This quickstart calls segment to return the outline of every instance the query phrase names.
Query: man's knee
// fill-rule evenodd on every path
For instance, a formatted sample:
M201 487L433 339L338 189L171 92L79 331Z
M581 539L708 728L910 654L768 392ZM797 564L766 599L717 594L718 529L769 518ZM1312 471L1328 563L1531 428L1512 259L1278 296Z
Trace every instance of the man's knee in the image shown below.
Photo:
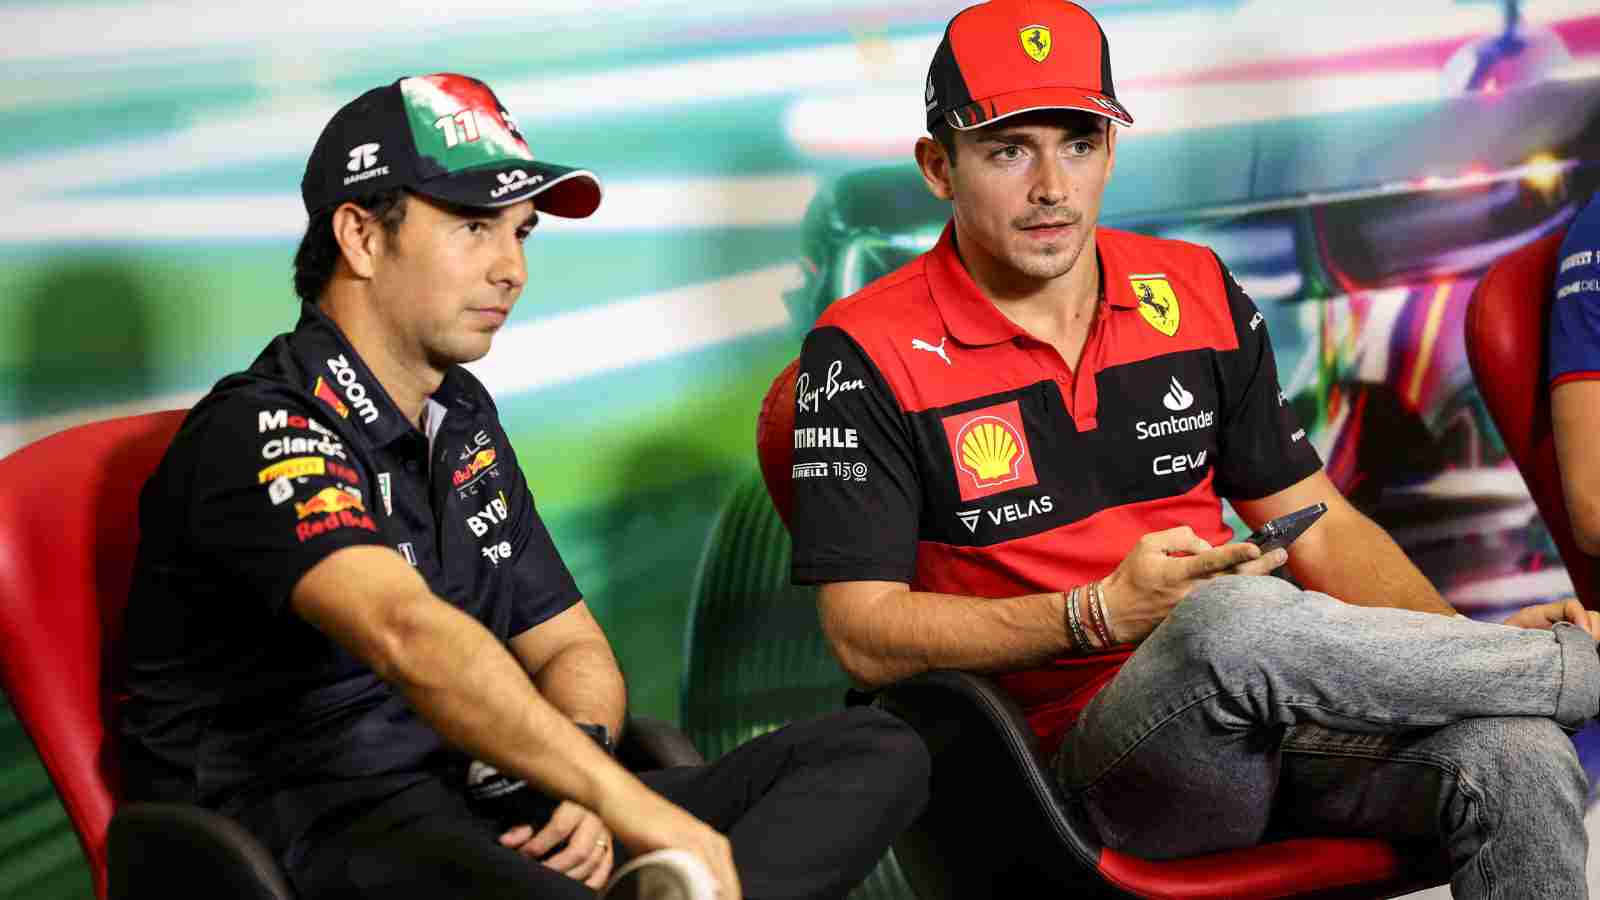
M1506 826L1525 827L1531 818L1561 817L1581 819L1588 789L1587 779L1569 736L1552 720L1536 717L1496 717L1462 721L1456 726L1462 751L1458 756L1457 813L1464 813L1463 805L1475 802L1491 820L1483 823L1493 827L1503 815L1511 817Z
M1269 576L1227 576L1213 579L1199 587L1175 607L1153 636L1173 645L1184 658L1197 662L1207 662L1254 657L1279 629L1281 618L1297 602L1304 602L1306 595L1287 581Z
M850 754L881 775L885 783L898 785L897 791L907 796L908 801L926 797L932 766L930 753L920 735L901 719L879 709L868 707L854 707L839 714L834 739L836 751Z

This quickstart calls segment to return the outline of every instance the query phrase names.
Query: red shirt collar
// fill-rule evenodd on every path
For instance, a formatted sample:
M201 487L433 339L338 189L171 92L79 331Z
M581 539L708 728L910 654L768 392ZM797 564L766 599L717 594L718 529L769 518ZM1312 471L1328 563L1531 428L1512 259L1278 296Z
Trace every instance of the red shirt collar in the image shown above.
M977 286L958 254L955 243L954 223L952 219L946 225L938 241L928 256L925 269L932 298L949 334L962 344L972 346L993 345L1029 335L996 308ZM1131 309L1136 308L1136 303L1109 301L1105 286L1105 269L1096 245L1096 261L1101 264L1100 297L1102 308Z

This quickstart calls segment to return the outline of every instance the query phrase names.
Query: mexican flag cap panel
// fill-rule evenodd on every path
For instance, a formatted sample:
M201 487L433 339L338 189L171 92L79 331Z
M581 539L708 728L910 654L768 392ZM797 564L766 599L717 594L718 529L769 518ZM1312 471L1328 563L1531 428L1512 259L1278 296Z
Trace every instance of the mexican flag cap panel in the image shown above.
M929 129L941 118L958 130L976 128L1022 112L1039 109L1074 109L1093 113L1129 127L1134 120L1116 98L1112 80L1109 44L1097 20L1082 7L1066 0L993 0L965 9L951 19L931 62L924 98Z
M309 214L392 187L406 187L425 195L457 205L481 208L507 206L535 197L538 210L577 219L594 213L603 191L593 172L537 161L514 119L484 82L464 75L445 73L399 79L391 85L373 89L339 111L326 127L309 162L301 192Z

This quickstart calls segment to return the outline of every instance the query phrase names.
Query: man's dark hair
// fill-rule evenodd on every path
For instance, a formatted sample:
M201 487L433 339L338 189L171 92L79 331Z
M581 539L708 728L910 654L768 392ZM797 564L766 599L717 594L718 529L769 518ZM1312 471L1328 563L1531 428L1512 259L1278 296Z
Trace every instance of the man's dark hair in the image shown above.
M293 261L293 280L295 292L303 301L316 302L328 285L341 254L333 233L331 221L337 206L312 215ZM394 234L405 219L407 194L406 188L394 188L358 198L352 202L377 218L387 234Z
M941 118L930 129L931 136L944 148L950 167L956 166L956 148L954 134L954 130L947 121Z
M944 148L950 167L955 167L957 160L955 130L945 119L939 119L930 129L930 135ZM1071 110L1068 114L1069 121L1076 123L1082 130L1088 132L1103 131L1108 134L1114 126L1110 121L1099 115L1079 110Z

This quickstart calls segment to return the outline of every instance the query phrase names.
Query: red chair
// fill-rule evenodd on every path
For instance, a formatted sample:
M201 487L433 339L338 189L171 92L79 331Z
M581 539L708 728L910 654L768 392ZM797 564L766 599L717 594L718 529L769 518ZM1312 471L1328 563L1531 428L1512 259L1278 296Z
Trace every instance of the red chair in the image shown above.
M1448 881L1448 867L1432 847L1407 853L1388 841L1369 838L1300 838L1178 860L1148 861L1103 847L1081 808L1062 793L1018 704L986 678L968 673L942 670L923 673L879 691L874 702L910 723L927 742L934 759L931 801L923 816L894 844L895 855L906 877L922 897L1015 896L1124 896L1234 900L1250 898L1374 898L1398 896ZM782 371L769 389L758 420L757 442L762 474L778 514L788 525L792 511L792 436L798 359Z
M118 784L107 676L118 671L114 649L138 543L138 495L187 413L175 410L86 424L43 439L0 460L0 680L55 786L89 861L96 897L123 897L172 890L180 873L183 885L226 890L213 896L290 900L292 894L272 859L253 837L231 821L200 808L159 804L135 804L115 812Z
M1467 354L1479 391L1507 449L1523 477L1584 605L1592 610L1600 606L1600 561L1583 553L1575 542L1563 493L1551 428L1550 393L1545 380L1549 313L1560 243L1566 233L1565 228L1517 250L1497 261L1480 280L1469 303L1464 329Z
M177 410L92 423L47 437L0 460L0 682L51 777L89 861L97 897L111 900L169 894L179 887L201 896L246 900L292 900L294 894L272 856L239 824L199 806L151 803L117 804L119 796L110 687L120 665L114 654L138 542L138 497L187 413ZM641 716L629 716L617 757L633 770L705 762L685 736L667 723Z

